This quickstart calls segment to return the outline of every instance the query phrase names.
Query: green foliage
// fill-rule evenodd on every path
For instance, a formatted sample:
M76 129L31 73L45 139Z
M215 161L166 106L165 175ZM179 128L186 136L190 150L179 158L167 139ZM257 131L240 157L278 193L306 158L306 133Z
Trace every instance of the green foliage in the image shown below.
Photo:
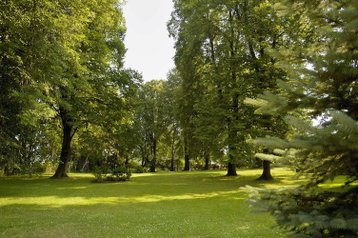
M228 175L236 175L236 166L252 165L253 153L252 146L245 141L259 134L270 131L275 135L282 134L285 128L280 117L261 117L253 114L253 109L244 103L245 97L253 97L269 88L275 89L277 80L284 79L285 72L276 67L274 58L267 53L278 47L287 45L283 31L284 27L287 23L287 18L278 16L271 5L266 1L199 1L179 0L175 2L175 10L169 23L169 31L176 41L176 53L175 60L177 69L181 79L182 98L179 102L182 116L180 120L183 131L183 138L188 157L194 158L207 153L217 156L227 155ZM275 124L271 130L269 123Z
M138 93L138 101L136 111L135 120L138 137L136 138L134 143L139 147L142 160L142 165L145 167L149 167L151 172L155 172L160 156L165 156L171 152L173 158L176 154L175 151L178 129L174 114L174 95L175 86L170 84L174 82L161 80L153 80L143 84ZM169 153L168 150L172 150Z
M95 167L93 173L95 177L95 179L91 181L95 183L114 182L122 182L130 180L130 178L132 174L129 168L127 168L123 166L124 167L117 167L113 169L109 172L107 167Z
M113 170L110 176L107 176L106 180L109 181L116 181L114 182L123 181L128 181L132 175L130 169L125 167L118 167L114 169Z
M92 181L97 182L99 183L104 182L104 173L103 168L99 167L95 167L93 173L93 174L95 177L96 178Z
M67 165L71 159L71 146L74 137L84 135L88 137L87 128L96 128L92 135L100 131L101 140L113 140L117 135L114 131L128 122L135 92L139 81L139 75L133 71L123 69L123 58L125 51L123 40L125 29L123 17L118 0L65 1L60 3L51 1L21 1L5 1L0 8L0 86L1 94L0 127L5 129L0 131L0 162L5 171L11 171L11 165L29 164L41 160L49 159L54 160L58 158L60 162L55 177L66 177ZM118 147L104 143L107 148L118 150ZM81 142L94 142L80 137ZM126 153L131 153L131 148L127 148Z
M292 132L286 139L272 138L262 138L253 141L258 145L273 148L287 149L278 160L289 161L293 167L299 171L299 175L304 176L307 180L305 186L290 190L254 192L253 200L261 200L267 204L266 208L276 216L279 224L304 237L358 237L357 223L358 206L357 193L357 142L358 137L357 90L357 44L356 31L352 29L352 25L356 25L358 13L356 1L303 1L282 1L276 7L280 14L294 16L302 25L306 24L308 31L298 28L294 35L301 34L309 39L305 43L293 41L290 47L282 52L278 51L274 54L279 62L280 67L288 72L288 81L279 83L280 89L278 94L268 92L262 95L256 100L246 100L249 104L257 106L256 113L275 114L287 115L284 120L291 126ZM320 185L338 176L344 176L345 180L340 190L320 189Z
M355 208L354 195L347 193L327 191L321 192L314 191L304 188L273 190L269 190L247 187L246 189L250 194L249 202L257 208L264 210L269 210L281 226L295 233L302 234L293 237L356 237L358 232L357 226L358 218Z

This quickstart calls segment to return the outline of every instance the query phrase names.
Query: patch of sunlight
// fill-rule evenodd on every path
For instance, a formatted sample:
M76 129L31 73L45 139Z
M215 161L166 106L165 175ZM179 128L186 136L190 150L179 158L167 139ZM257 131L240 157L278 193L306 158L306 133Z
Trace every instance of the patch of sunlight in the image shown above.
M242 225L237 227L239 228L237 229L244 230L249 230L253 228L248 225Z
M239 194L241 192L238 190L231 191L219 192L214 192L203 194L188 194L169 196L154 195L136 196L107 197L93 197L89 198L85 197L62 197L54 196L32 197L21 198L15 197L0 198L0 207L6 206L17 205L34 205L51 207L56 208L67 206L89 206L99 204L115 204L138 203L149 203L165 201L182 200L186 200L205 199L210 198L231 196Z
M132 177L146 177L151 176L158 175L158 173L134 173L133 172Z
M320 184L319 187L322 188L328 189L332 188L336 188L340 187L344 185L343 183L327 183L323 184Z
M271 183L263 184L263 187L270 189L288 188L291 188L296 187L303 184L304 181L307 181L303 179L283 179L278 182L280 183Z
M289 168L283 167L273 167L272 169L271 167L271 172L273 176L273 177L278 176L293 176L297 173L295 171ZM246 170L238 171L239 175L248 176L257 176L261 174L262 173L262 169L248 169Z
M343 176L336 176L332 181L328 181L324 183L319 185L320 188L328 189L332 189L339 188L345 185L346 180L347 182L347 177ZM357 181L352 183L351 182L350 186L358 186L358 182Z
M58 190L81 190L86 189L89 187L87 186L79 186L75 187L60 187L56 189Z
M89 178L94 177L94 175L90 173L70 173L68 174L70 178Z
M53 207L55 208L58 207L74 205L93 205L97 204L102 203L108 204L117 202L117 197L98 197L94 198L76 197L68 197L48 196L44 196L40 197L32 197L20 198L14 197L2 198L0 201L0 206L21 205L33 205Z

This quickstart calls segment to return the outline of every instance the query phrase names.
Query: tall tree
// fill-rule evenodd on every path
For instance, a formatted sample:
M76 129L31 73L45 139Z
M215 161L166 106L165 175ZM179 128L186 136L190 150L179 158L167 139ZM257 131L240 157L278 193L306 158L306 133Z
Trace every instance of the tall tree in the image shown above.
M98 1L71 3L64 7L64 11L62 21L58 27L63 36L69 36L62 41L64 52L61 53L66 57L73 58L70 63L65 59L65 64L60 75L58 80L48 82L50 89L48 96L52 99L53 107L60 119L63 131L62 136L62 148L60 158L60 162L55 174L54 178L66 177L67 164L70 158L70 147L71 141L77 130L89 123L100 123L101 119L99 116L104 116L104 113L113 110L119 110L123 101L119 92L121 91L120 72L122 65L122 59L125 51L124 46L122 41L124 32L124 23L117 1L111 0L107 0L98 5Z
M157 164L157 155L159 143L160 139L167 130L170 123L171 123L172 119L170 116L170 106L171 106L167 92L166 83L162 80L153 80L144 84L140 93L139 99L141 102L138 113L137 119L141 125L142 130L141 134L144 137L142 141L143 143L141 146L144 159L144 163L149 162L150 172L155 172Z
M40 147L38 137L45 131L43 126L39 125L40 121L33 120L30 122L23 118L23 115L27 109L33 108L33 103L24 96L28 94L27 90L34 79L39 79L41 69L46 68L44 63L50 56L46 54L51 47L48 41L48 36L51 26L50 16L49 12L39 10L50 8L52 3L45 1L25 1L7 1L2 3L0 9L0 73L0 88L1 92L0 101L0 125L1 129L0 134L1 139L0 148L0 160L5 171L16 165L20 166L16 161L32 160ZM42 113L44 114L49 111L42 108ZM41 124L46 125L48 122L42 120Z
M102 127L109 126L109 114L115 120L121 117L121 111L126 110L125 92L128 87L127 80L132 76L130 72L122 70L122 63L125 50L123 40L125 29L123 19L118 1L114 0L99 1L95 0L87 1L66 1L58 2L33 0L35 1L6 1L1 7L1 31L0 35L1 47L7 49L1 58L6 63L3 77L1 87L10 103L15 106L11 117L18 119L13 121L16 128L11 128L10 124L3 125L12 133L11 138L26 138L23 136L19 137L20 129L19 117L23 121L36 127L40 123L47 123L53 119L57 119L62 130L62 147L59 159L59 165L53 178L66 177L67 165L70 159L71 142L76 133L82 128L90 124L95 124ZM1 116L3 123L5 118L2 112ZM15 71L10 68L15 67Z
M195 147L203 146L208 155L211 146L208 142L216 142L227 155L228 159L228 176L236 176L236 166L244 163L252 157L252 148L246 142L250 134L254 134L252 127L257 126L253 122L253 110L243 103L245 97L256 95L266 88L275 87L276 83L275 76L279 78L284 76L281 70L275 69L273 58L266 52L283 43L282 25L283 21L275 13L270 4L265 1L216 1L198 2L187 0L175 1L175 10L172 15L172 19L169 25L169 30L176 40L176 61L177 69L182 75L184 90L186 94L192 94L192 97L186 96L187 105L185 105L186 110L192 109L192 113L186 113L187 117L192 119L192 124L198 123L202 126L196 125L189 128L194 134ZM205 130L203 126L206 123L212 125ZM220 143L218 138L222 139L225 143Z
M249 100L250 104L258 106L257 113L274 114L282 114L287 115L286 120L294 129L294 135L287 139L272 138L268 139L257 139L256 143L271 148L279 148L287 151L282 157L290 159L291 163L301 174L306 176L307 181L304 185L294 189L256 193L252 196L269 203L269 210L274 214L281 225L306 237L354 237L358 236L357 211L357 167L357 142L358 137L357 114L357 80L358 76L357 65L357 31L358 13L356 1L303 1L282 1L277 6L281 14L288 16L296 16L302 27L311 28L316 40L307 46L299 42L286 49L279 50L276 54L280 60L280 65L289 72L288 82L280 82L281 92L277 94L267 92L256 100ZM338 176L343 176L345 183L341 189L320 189L321 185ZM302 29L295 29L297 33Z

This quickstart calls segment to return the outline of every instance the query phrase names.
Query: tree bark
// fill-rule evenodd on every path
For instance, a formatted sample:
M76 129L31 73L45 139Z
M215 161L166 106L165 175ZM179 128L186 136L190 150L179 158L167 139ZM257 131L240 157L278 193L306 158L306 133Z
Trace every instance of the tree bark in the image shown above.
M68 177L67 172L68 162L70 159L71 153L70 155L71 146L72 134L71 136L72 130L72 126L68 124L65 120L62 120L63 128L62 148L61 149L60 162L57 168L55 174L51 177L56 179Z
M271 168L270 166L271 162L266 160L263 160L262 164L263 166L263 171L262 175L257 179L260 180L273 180L273 178L271 174Z
M62 145L60 157L60 161L55 173L51 178L58 179L68 177L67 172L68 162L70 161L71 153L71 142L74 135L76 131L77 130L73 128L72 119L65 107L60 106L59 110L59 114L61 119L62 125Z
M228 138L229 156L229 160L227 169L227 176L237 176L236 167L236 163L238 154L238 150L237 145L238 138L237 133L238 135L238 130L235 124L236 123L238 122L238 96L239 95L235 94L232 99L232 117L229 116L227 120L228 124Z
M175 170L174 166L175 158L174 143L172 140L171 147L171 158L170 171L174 171Z
M228 165L227 175L225 176L237 176L236 168L236 164L229 162Z
M205 163L204 170L209 170L210 159L210 155L209 152L205 151L204 154Z
M150 167L150 172L156 172L156 161L157 157L156 159L157 145L157 140L154 138L152 146L152 152L153 156Z
M185 162L183 171L184 170L185 171L189 171L190 169L190 157L188 149L186 145L185 144L184 151L184 158Z

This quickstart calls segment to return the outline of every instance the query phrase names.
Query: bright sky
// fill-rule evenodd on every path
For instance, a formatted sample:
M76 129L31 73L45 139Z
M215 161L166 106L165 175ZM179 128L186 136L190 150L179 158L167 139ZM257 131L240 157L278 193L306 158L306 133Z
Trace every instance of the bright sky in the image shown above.
M126 21L127 31L125 41L127 51L125 59L125 67L131 68L138 71L143 74L143 80L148 81L154 79L166 79L166 76L170 69L174 68L173 56L175 52L173 47L175 42L169 37L166 25L170 18L170 14L173 9L173 4L171 0L127 0L127 3L124 5L123 10Z

